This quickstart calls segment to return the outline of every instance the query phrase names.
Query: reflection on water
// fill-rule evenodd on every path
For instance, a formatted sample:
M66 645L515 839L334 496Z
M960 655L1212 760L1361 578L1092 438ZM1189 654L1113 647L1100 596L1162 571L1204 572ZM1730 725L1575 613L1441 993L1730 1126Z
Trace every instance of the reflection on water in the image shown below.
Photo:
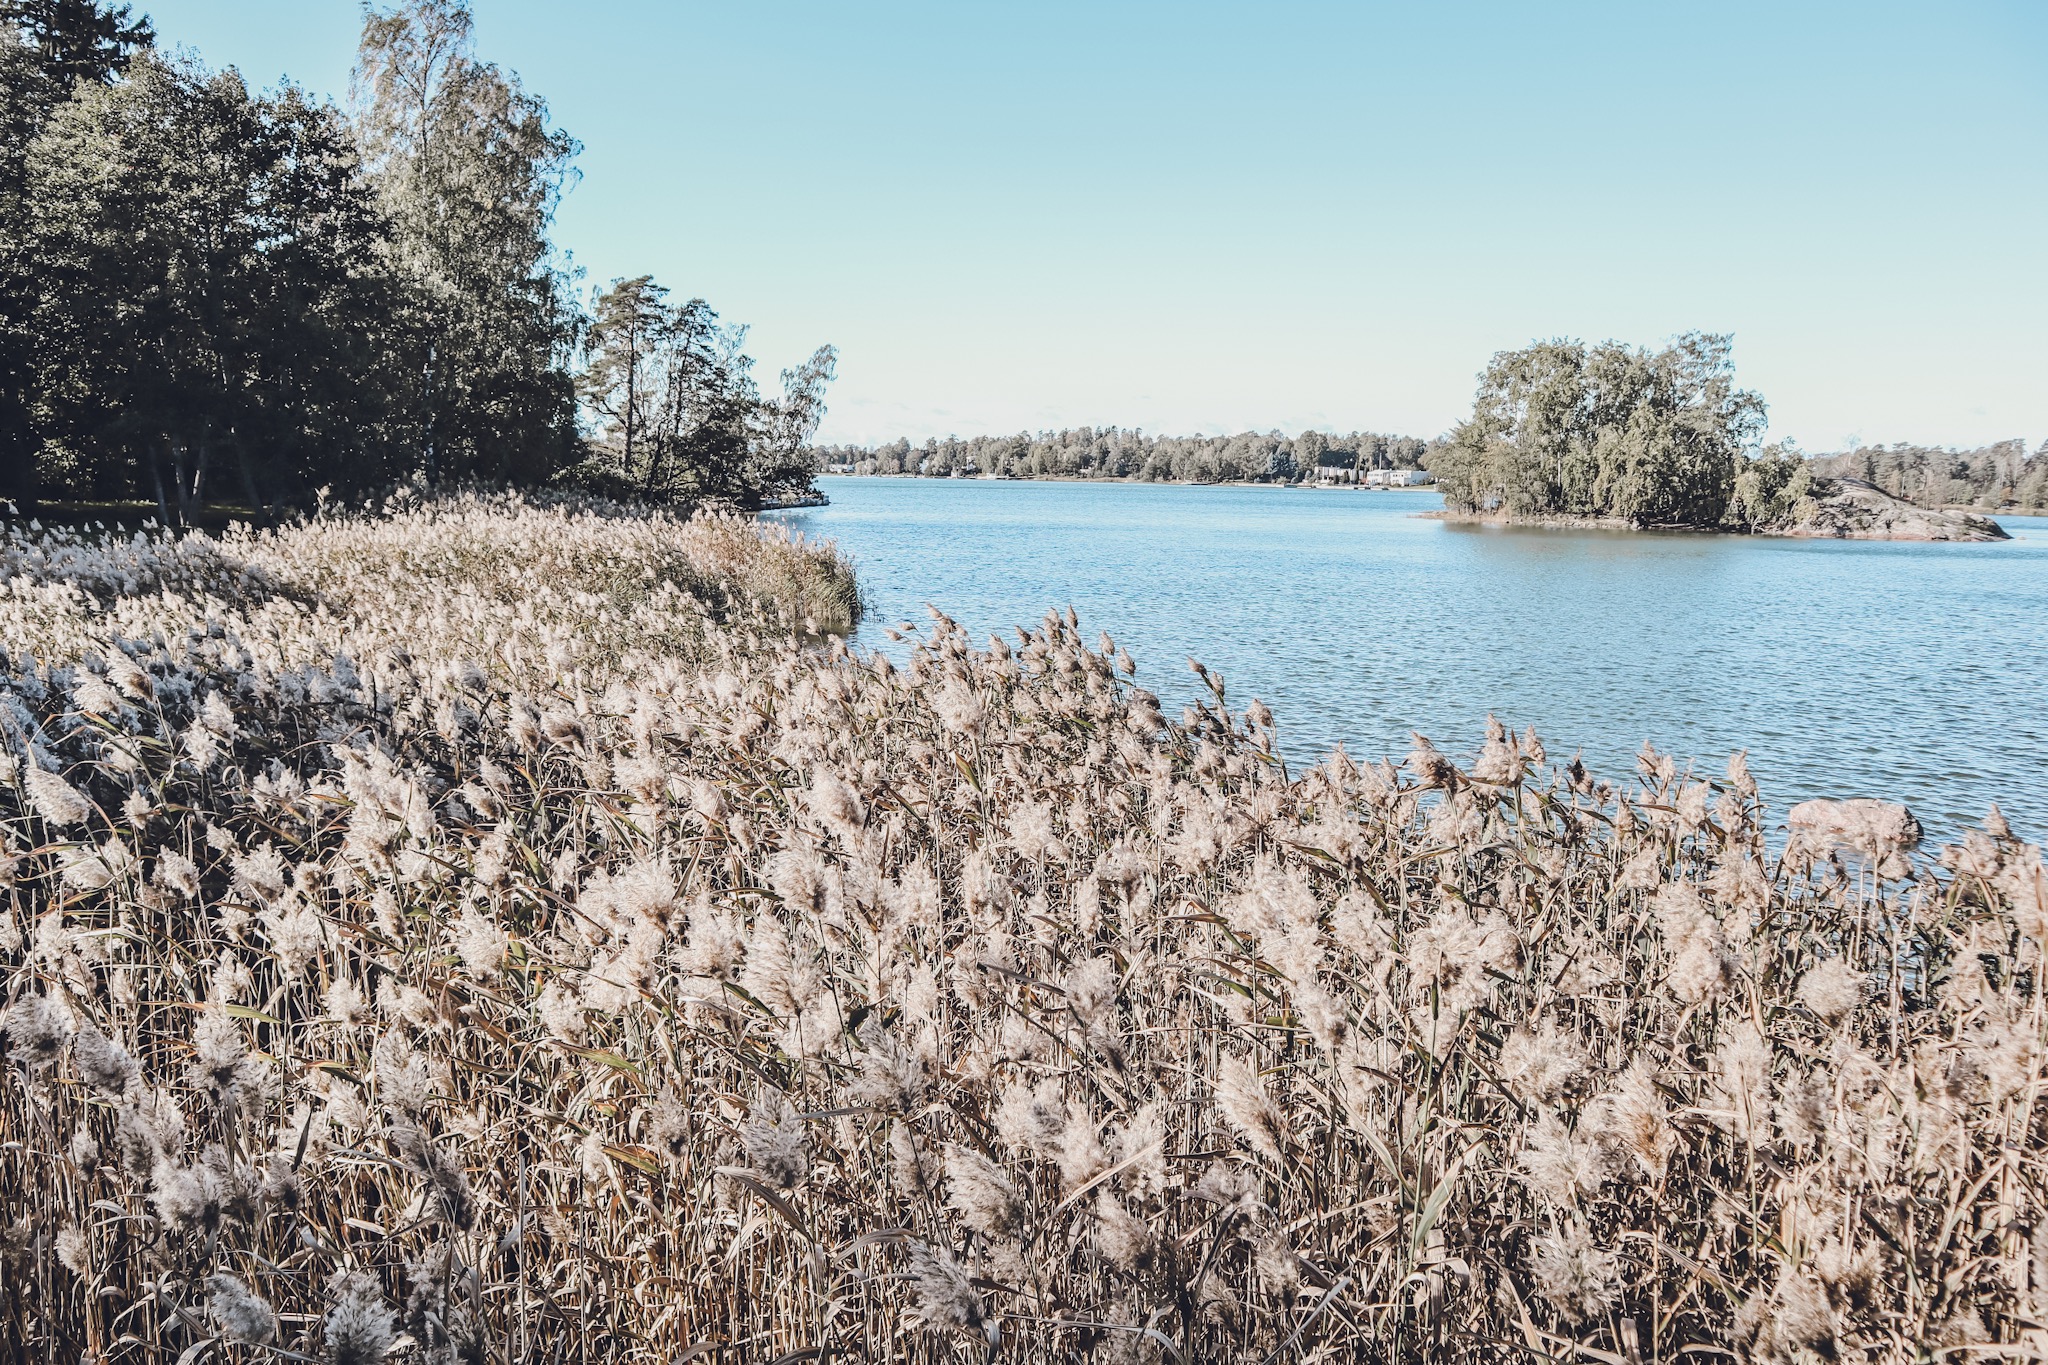
M929 601L982 635L1073 605L1088 632L1106 628L1139 659L1139 679L1176 708L1193 693L1189 654L1224 673L1233 702L1268 701L1292 762L1312 762L1339 741L1360 758L1403 754L1414 730L1454 753L1476 750L1489 711L1515 727L1533 724L1557 757L1580 748L1596 773L1624 777L1644 740L1715 769L1741 746L1778 811L1809 795L1886 795L1911 803L1932 832L1951 835L1998 800L2021 833L2037 839L2048 822L2048 518L2005 518L2013 543L1951 546L1460 526L1414 516L1439 505L1430 493L834 477L823 482L832 506L782 515L808 532L835 538L854 559L876 611L859 643L884 649L880 626L922 617Z

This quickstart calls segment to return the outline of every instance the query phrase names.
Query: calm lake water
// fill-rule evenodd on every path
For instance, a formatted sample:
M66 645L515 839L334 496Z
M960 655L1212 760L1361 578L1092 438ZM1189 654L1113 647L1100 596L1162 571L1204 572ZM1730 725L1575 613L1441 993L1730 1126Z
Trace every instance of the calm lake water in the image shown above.
M820 481L833 505L781 515L806 532L835 539L853 559L875 610L857 643L889 649L881 629L938 606L981 637L1073 605L1089 640L1105 628L1138 659L1140 680L1177 711L1197 686L1185 663L1190 654L1224 674L1234 707L1262 697L1274 711L1288 759L1310 764L1341 741L1356 758L1402 755L1414 730L1461 756L1477 750L1489 712L1516 728L1534 724L1555 760L1580 749L1596 774L1626 778L1644 740L1716 772L1742 747L1776 811L1809 796L1879 795L1908 802L1934 835L1953 835L1998 801L2021 834L2038 839L2048 825L2048 518L2002 518L2014 541L1989 545L1926 545L1454 526L1414 515L1441 506L1434 493L838 477Z

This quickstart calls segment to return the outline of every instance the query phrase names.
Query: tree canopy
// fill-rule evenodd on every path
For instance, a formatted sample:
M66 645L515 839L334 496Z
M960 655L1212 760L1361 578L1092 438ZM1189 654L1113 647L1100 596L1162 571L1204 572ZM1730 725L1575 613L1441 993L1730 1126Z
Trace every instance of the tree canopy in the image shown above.
M353 173L349 135L333 114L289 90L274 98L252 98L234 72L213 75L143 54L118 84L84 87L52 115L30 154L26 224L38 264L31 307L38 340L32 368L45 474L66 487L104 499L143 493L182 511L209 494L210 480L232 479L236 492L257 506L339 469L382 476L373 401L383 371L377 349L389 295L375 269L378 217L371 192Z
M1766 406L1758 395L1734 385L1730 337L1691 332L1655 353L1609 340L1594 346L1563 338L1496 355L1481 377L1473 412L1428 461L1449 508L1521 515L1616 519L1639 525L1720 525L1744 460L1763 432Z
M104 84L124 72L133 53L154 41L147 21L133 21L126 6L105 6L93 0L0 0L0 496L34 496L40 443L35 427L34 298L38 264L27 233L29 153L50 114L83 86Z
M650 278L621 283L586 313L551 229L579 148L514 74L477 57L467 0L407 0L367 11L346 111L290 87L252 93L237 74L157 52L150 24L103 0L0 0L0 497L154 501L171 521L222 497L258 510L328 491L354 496L403 480L541 485L592 482L642 495L752 503L809 484L808 450L834 364L829 346L785 374L781 398L764 400L752 382L742 328L723 326L702 299L672 308ZM612 389L625 373L624 416Z
M823 346L801 365L782 373L782 397L772 402L760 398L744 351L745 327L721 325L715 312L702 298L671 306L667 290L648 276L618 280L594 299L586 339L588 356L579 377L579 397L596 422L585 481L648 497L764 501L807 489L817 468L807 445L824 413L824 390L835 373L836 351Z

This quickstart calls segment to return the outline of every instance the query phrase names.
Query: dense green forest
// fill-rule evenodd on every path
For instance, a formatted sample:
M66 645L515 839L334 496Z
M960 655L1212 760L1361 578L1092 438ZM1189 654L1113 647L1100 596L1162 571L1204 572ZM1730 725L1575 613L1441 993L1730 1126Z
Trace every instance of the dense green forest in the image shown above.
M673 305L650 277L619 281L586 303L550 229L579 148L514 74L476 57L467 0L412 0L367 10L347 110L292 87L253 93L239 76L162 50L149 20L98 0L0 0L0 497L151 502L175 522L210 500L256 508L371 492L403 480L561 486L752 505L809 483L805 452L835 360L829 347L786 375L780 398L760 395L739 328L725 325L701 298Z
M1037 433L928 440L919 447L904 439L874 447L841 445L815 447L811 454L820 467L872 474L917 474L940 477L982 474L1016 478L1113 478L1190 482L1251 481L1289 483L1315 477L1316 470L1422 469L1432 444L1419 438L1364 432L1337 435L1310 430L1290 439L1277 432L1217 436L1163 437L1126 429L1082 427Z

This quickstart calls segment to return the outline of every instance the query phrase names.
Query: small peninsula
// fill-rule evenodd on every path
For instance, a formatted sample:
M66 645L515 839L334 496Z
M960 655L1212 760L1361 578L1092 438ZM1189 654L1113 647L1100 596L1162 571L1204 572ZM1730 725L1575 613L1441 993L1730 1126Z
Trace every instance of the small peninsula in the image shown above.
M1728 337L1692 332L1654 353L1613 341L1592 345L1560 339L1496 355L1481 378L1473 412L1428 459L1445 501L1444 519L1517 524L1703 530L1795 537L1970 542L2006 540L2008 534L1989 518L1916 506L1864 480L1820 474L1788 443L1756 449L1765 425L1765 404L1757 393L1736 387Z

